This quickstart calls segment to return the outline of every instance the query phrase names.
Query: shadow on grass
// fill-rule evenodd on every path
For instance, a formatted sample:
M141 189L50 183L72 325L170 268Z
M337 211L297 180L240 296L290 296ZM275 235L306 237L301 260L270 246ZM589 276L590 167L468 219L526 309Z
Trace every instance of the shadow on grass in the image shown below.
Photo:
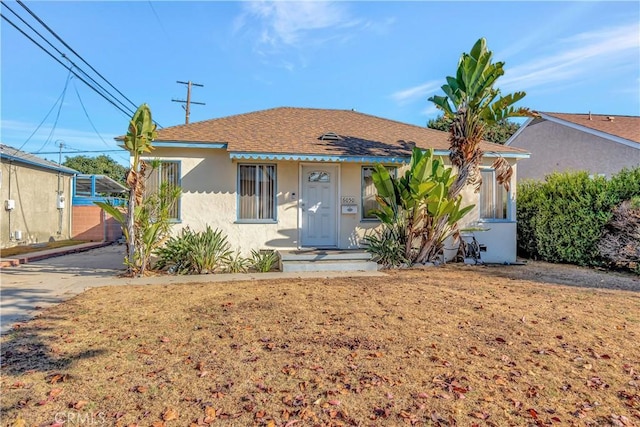
M469 266L479 274L499 278L514 280L525 280L545 284L559 285L595 289L618 290L640 292L640 277L631 273L604 271L589 268L563 264L554 264L537 261L533 261L525 265L497 265Z
M40 372L50 374L51 376L60 375L60 378L46 379L50 382L66 381L70 379L70 375L63 372L71 367L74 363L80 360L96 357L106 352L106 349L87 349L74 354L60 353L55 350L49 332L55 329L55 321L61 317L53 316L41 316L29 322L16 325L4 335L0 355L0 363L2 376L19 376L26 373Z

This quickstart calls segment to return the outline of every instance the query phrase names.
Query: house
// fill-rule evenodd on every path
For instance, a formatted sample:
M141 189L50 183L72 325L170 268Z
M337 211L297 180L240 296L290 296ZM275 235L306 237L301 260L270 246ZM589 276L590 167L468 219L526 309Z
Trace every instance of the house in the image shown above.
M587 170L590 174L610 177L624 168L632 168L640 166L640 116L618 116L591 114L540 113L540 117L528 119L512 137L504 145L525 150L531 153L531 158L518 165L518 180L528 179L541 180L547 175L553 172Z
M1 180L1 193L2 205L0 246L4 248L16 245L67 239L71 238L71 220L72 180L77 171L43 159L4 144L0 144Z
M159 129L151 157L162 160L151 183L167 182L182 187L181 197L173 213L176 231L185 226L201 231L207 225L223 230L234 247L246 253L251 249L284 249L317 248L356 249L362 246L363 236L380 224L369 211L376 207L375 190L371 176L373 164L381 163L395 169L407 166L413 146L433 150L448 162L448 133L347 110L340 110L282 107ZM508 193L496 183L494 173L490 166L497 156L502 156L514 166L518 160L529 157L525 150L484 142L482 148L485 152L482 171L484 184L479 195L470 188L463 194L466 202L477 206L465 219L466 224L479 223L488 230L477 234L478 241L488 249L482 255L485 262L514 262L516 257L515 184Z

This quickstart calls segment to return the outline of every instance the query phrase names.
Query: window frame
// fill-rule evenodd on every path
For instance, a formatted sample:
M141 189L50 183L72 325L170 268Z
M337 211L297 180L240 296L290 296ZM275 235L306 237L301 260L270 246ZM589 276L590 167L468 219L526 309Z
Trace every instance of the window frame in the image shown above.
M360 185L361 189L360 202L360 222L381 222L377 217L365 217L365 199L364 170L367 169L374 169L376 164L371 164L367 165L361 165L360 174ZM383 165L389 172L393 177L397 177L398 166Z
M237 172L236 183L236 223L249 224L274 224L278 222L278 207L277 203L278 185L278 169L276 163L238 163L236 171ZM250 166L255 167L256 175L259 166L272 166L274 169L274 182L272 199L273 197L273 218L257 219L259 218L240 218L240 206L241 202L240 183L241 174L239 173L242 166ZM259 198L254 196L256 200L256 205L258 204ZM259 180L255 179L256 186ZM258 212L258 207L256 207L256 212Z
M153 159L159 161L160 165L150 173L154 174L158 174L159 177L162 177L162 168L165 163L177 164L177 179L175 185L181 189L180 195L178 197L176 201L176 205L177 215L175 218L169 218L170 223L182 223L181 210L182 191L181 178L182 178L181 171L181 160L173 160L165 159L159 158L161 159ZM159 189L163 182L158 177L157 183ZM145 161L150 162L146 158Z
M507 190L500 184L496 181L496 172L494 168L486 167L480 167L480 174L484 173L491 172L491 180L490 185L493 185L493 196L492 207L493 217L483 217L483 199L482 194L483 188L487 184L487 180L483 177L482 185L478 194L478 220L481 222L499 222L503 223L510 222L514 222L512 215L512 189ZM495 214L497 205L496 202L496 193L495 188L501 187L504 192L506 192L506 204L505 208L506 214L506 218L496 218Z

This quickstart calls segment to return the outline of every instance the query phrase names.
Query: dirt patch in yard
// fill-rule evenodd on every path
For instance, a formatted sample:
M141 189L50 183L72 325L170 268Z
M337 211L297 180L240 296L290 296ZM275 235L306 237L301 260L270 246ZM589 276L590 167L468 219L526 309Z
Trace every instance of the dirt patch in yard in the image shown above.
M581 277L556 266L533 263L527 266L479 267L452 265L440 268L391 272L387 277L258 281L228 283L96 288L51 309L2 338L2 423L6 426L23 419L28 426L63 420L91 420L109 425L174 426L193 425L271 426L314 425L456 425L461 426L640 425L640 294L637 277L579 269L584 287L557 285Z

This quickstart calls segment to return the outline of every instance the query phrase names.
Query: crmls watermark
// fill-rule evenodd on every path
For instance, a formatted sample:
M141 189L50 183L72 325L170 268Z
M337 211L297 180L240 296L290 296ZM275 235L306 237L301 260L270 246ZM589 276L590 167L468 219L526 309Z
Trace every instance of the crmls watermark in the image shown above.
M54 416L54 422L68 426L80 426L101 425L105 425L107 422L106 414L101 412L93 413L62 412L57 412Z

